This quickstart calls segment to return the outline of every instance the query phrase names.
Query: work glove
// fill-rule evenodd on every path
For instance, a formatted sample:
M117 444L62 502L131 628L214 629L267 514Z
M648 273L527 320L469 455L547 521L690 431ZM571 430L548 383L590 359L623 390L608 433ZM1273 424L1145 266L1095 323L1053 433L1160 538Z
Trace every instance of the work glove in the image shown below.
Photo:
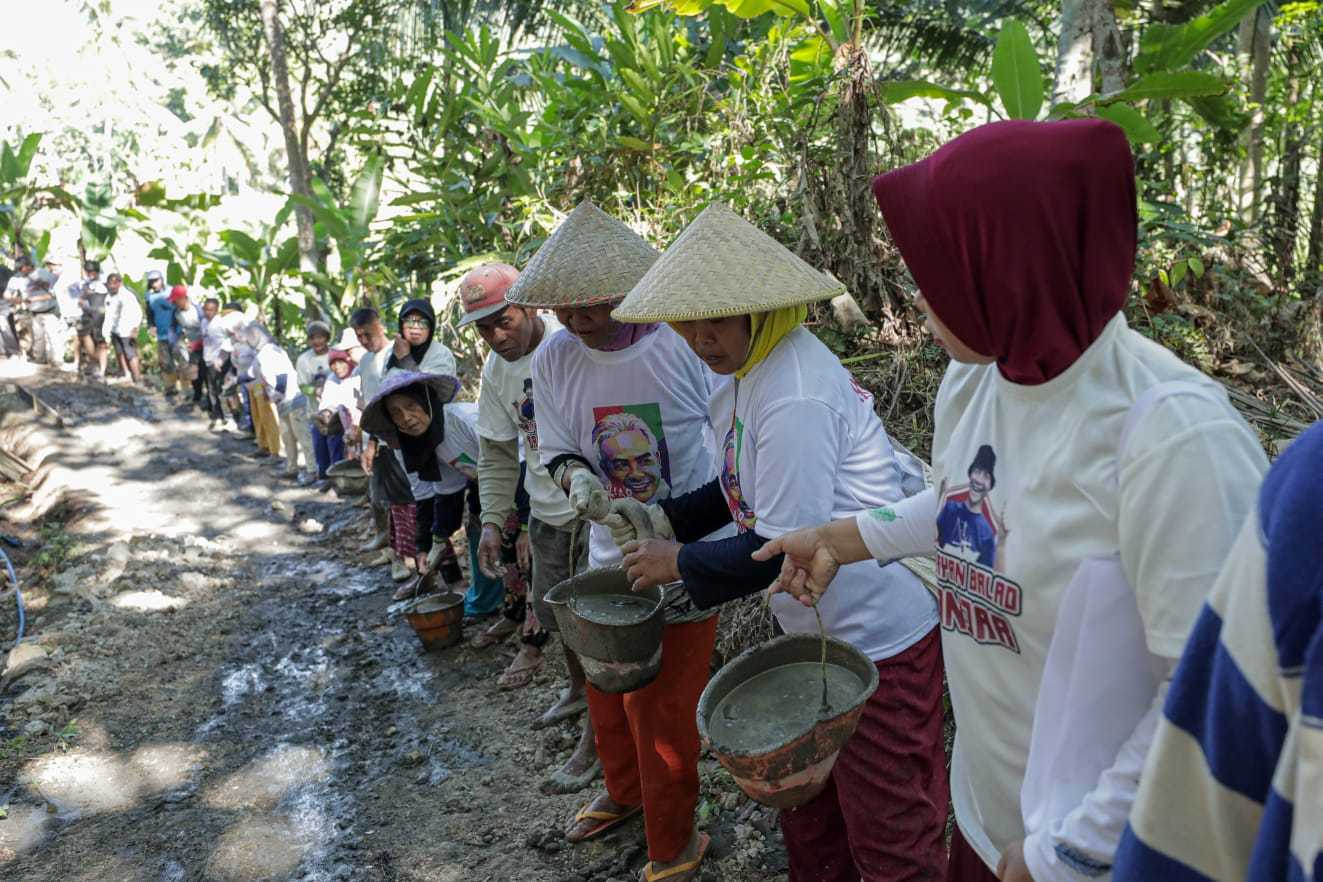
M573 471L570 478L569 501L578 516L594 522L601 522L610 512L610 497L599 479L590 470L581 467Z
M610 531L615 543L622 548L629 542L655 538L673 540L675 534L667 516L659 505L646 505L633 498L627 497L611 500L610 512L603 522Z

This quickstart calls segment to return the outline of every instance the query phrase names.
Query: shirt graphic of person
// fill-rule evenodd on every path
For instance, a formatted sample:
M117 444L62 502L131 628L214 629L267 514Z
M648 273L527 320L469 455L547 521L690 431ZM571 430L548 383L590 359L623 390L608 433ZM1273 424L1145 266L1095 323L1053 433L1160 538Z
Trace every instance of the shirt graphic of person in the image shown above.
M724 439L720 476L721 485L734 521L741 533L754 529L757 523L757 518L744 499L739 476L739 452L743 434L743 424L737 419Z
M538 444L533 394L531 377L524 379L522 384L523 394L521 398L513 403L516 415L516 421L520 430L524 434L528 444L533 450L538 450Z
M608 491L613 498L633 497L644 504L669 497L670 489L662 447L648 422L638 414L624 409L617 409L598 417L592 433L592 439L598 455L601 470L608 478Z
M969 483L963 487L957 487L947 494L937 520L939 547L964 560L971 560L990 568L995 567L998 536L1000 532L997 519L988 497L996 483L994 471L996 462L995 453L990 445L980 445L968 472Z

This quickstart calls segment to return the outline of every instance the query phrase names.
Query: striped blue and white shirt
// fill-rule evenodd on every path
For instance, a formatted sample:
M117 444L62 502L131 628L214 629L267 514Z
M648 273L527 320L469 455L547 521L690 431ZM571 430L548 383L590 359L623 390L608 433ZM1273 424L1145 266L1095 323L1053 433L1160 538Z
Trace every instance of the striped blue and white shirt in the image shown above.
M1318 423L1293 443L1268 472L1255 510L1241 533L1195 627L1179 664L1114 867L1115 882L1323 882L1323 457L1323 423Z

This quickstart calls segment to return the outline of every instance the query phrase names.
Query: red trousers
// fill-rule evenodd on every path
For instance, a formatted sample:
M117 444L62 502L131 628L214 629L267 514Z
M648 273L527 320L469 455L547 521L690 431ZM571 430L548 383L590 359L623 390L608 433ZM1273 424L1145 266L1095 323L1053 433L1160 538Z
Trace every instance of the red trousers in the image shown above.
M987 866L981 857L966 841L957 825L953 831L948 869L945 882L998 882L997 877Z
M943 728L943 672L939 628L899 655L876 663L880 676L879 686L865 706L857 729L839 754L825 789L808 804L781 812L780 819L789 859L789 882L912 882L944 879L947 861L944 839L949 800Z
M624 806L643 805L649 859L667 863L681 853L691 838L699 788L697 765L701 745L696 725L697 702L708 679L718 620L717 616L698 622L667 625L663 633L661 670L656 680L644 688L626 694L607 694L587 685L587 701L607 790L612 801Z

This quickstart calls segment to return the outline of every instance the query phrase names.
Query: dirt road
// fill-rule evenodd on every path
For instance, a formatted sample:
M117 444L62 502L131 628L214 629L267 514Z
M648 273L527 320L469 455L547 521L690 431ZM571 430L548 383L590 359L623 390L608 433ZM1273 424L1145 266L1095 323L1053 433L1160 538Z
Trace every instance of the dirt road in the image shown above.
M271 460L254 460L248 439L208 432L197 416L174 412L160 396L72 383L64 374L12 375L7 380L33 390L68 418L64 427L32 422L16 395L0 396L0 442L43 462L44 484L31 500L0 508L0 541L17 562L28 603L28 632L0 692L0 879L29 882L249 880L633 880L643 859L641 822L635 821L601 841L569 847L558 831L589 794L544 796L538 784L573 748L575 726L536 732L529 725L552 700L563 676L558 661L522 692L502 693L494 683L516 647L423 653L409 628L389 606L391 584L383 571L363 569L349 550L361 542L362 508L285 483ZM729 882L784 879L784 856L772 816L747 803L712 759L704 758L700 823L715 839L702 879ZM17 625L12 596L0 598L0 651L10 649Z

